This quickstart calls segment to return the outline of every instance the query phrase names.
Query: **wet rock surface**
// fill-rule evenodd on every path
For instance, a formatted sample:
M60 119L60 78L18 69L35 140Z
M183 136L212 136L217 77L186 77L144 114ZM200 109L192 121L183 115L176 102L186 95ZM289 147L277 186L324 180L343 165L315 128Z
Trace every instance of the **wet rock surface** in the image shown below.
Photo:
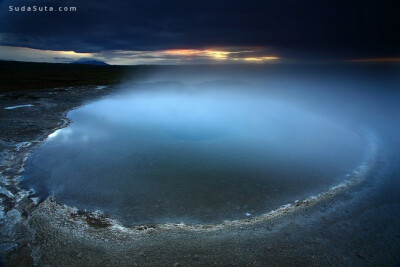
M104 215L83 211L68 207L49 198L41 203L31 194L19 187L19 177L27 154L56 129L68 124L64 116L68 110L108 93L113 88L109 87L97 91L94 87L87 86L30 92L2 93L0 105L0 162L1 236L1 254L4 264L11 266L30 266L34 264L42 266L228 266L337 265L369 265L392 266L400 261L400 203L397 190L400 185L396 168L388 168L388 158L380 160L364 182L336 195L310 205L293 204L298 208L264 220L237 225L223 224L218 227L206 226L194 229L181 225L145 226L126 228ZM28 104L33 106L5 110L6 107Z
M32 232L27 223L28 218L37 205L38 199L32 193L20 187L21 174L27 155L36 147L53 131L65 126L70 122L64 117L68 111L81 105L85 102L106 94L112 87L107 87L102 90L96 90L97 86L81 86L83 87L60 88L30 91L8 92L2 92L0 97L0 193L1 209L0 213L1 243L0 252L3 259L8 258L11 263L18 263L24 265L31 265L31 247L28 245L32 237Z

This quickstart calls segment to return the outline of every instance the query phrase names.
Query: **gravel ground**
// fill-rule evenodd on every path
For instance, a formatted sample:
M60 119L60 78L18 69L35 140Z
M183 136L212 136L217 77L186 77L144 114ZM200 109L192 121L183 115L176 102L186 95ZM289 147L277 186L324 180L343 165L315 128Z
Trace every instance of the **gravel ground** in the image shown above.
M83 104L103 96L114 89L108 86L99 91L95 85L82 87L64 88L31 92L7 93L0 94L0 157L0 196L2 209L0 218L2 263L9 266L30 266L35 264L41 266L211 266L284 266L289 265L394 266L400 264L400 193L399 168L393 162L399 162L399 153L384 145L380 146L374 168L367 173L365 180L351 187L317 201L278 213L265 219L244 223L223 224L216 227L190 227L182 225L160 225L126 228L106 216L80 211L63 205L50 198L39 204L34 195L19 186L19 176L28 153L56 129L67 125L66 112ZM30 104L34 106L26 106L10 109L4 108Z

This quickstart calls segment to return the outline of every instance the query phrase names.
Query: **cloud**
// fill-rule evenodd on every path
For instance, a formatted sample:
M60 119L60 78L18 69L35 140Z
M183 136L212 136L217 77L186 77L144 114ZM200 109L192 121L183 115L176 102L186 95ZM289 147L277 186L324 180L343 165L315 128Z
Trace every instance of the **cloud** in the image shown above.
M89 58L93 57L94 53L79 53L72 51L60 51L44 50L34 49L23 47L0 46L0 59L3 60L29 61L32 62L41 62L62 63L71 62L83 58Z
M166 50L144 51L112 50L107 50L94 53L79 53L72 51L59 51L35 49L20 47L4 46L0 46L0 59L7 60L14 60L40 62L53 62L66 63L78 60L84 58L90 58L104 61L110 64L123 65L148 64L191 64L214 63L224 63L253 62L257 63L276 62L280 60L279 56L272 55L270 49L262 48L239 47L235 48L231 47L219 48L195 49L172 49Z
M395 30L400 27L400 4L395 0L382 1L366 0L310 0L306 1L288 0L280 0L258 1L254 0L186 1L181 0L173 1L155 0L137 1L125 0L113 1L103 0L89 1L67 0L63 1L41 0L32 1L22 0L4 0L0 6L0 45L16 46L52 50L97 53L110 50L147 51L183 49L198 49L203 50L209 47L272 47L286 58L337 57L347 59L357 57L389 57L398 56L400 48L400 37ZM77 12L8 12L9 5L23 5L72 6L77 8Z
M279 60L280 57L273 55L269 49L242 47L233 48L231 47L221 47L217 48L197 49L173 49L149 51L125 51L121 50L113 51L114 50L98 52L97 57L111 64L191 64L214 63L226 63L245 62L252 61L248 59L258 59L257 62L270 62Z

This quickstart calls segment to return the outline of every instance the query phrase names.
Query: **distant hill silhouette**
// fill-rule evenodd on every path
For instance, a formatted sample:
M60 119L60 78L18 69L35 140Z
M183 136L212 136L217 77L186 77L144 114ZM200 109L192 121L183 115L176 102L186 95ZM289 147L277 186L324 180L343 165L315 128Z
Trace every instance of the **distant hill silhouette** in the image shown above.
M88 59L82 58L84 59L81 59L71 62L71 64L77 64L94 65L110 65L104 62L104 61L93 59Z

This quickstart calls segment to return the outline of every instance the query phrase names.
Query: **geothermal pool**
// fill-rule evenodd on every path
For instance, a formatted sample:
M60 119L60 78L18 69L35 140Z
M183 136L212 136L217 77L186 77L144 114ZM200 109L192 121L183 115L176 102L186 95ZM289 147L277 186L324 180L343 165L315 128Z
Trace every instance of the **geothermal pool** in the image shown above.
M347 174L360 164L363 154L363 139L347 126L299 105L269 95L257 90L249 90L245 85L221 89L211 83L202 85L184 84L142 83L67 113L72 123L67 127L56 131L38 148L29 156L23 177L26 186L33 188L42 199L52 194L59 202L89 210L100 210L130 226L147 223L213 223L256 216L277 208L281 205L322 192L348 178Z

